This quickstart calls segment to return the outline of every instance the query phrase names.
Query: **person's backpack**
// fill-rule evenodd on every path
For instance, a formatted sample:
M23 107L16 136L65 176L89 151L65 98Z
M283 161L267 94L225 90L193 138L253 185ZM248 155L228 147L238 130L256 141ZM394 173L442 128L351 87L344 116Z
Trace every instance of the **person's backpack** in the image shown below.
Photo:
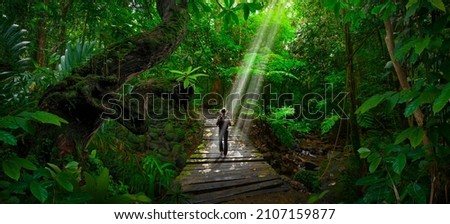
M218 128L222 128L225 122L225 116L224 115L220 115L218 119L216 124L220 127Z

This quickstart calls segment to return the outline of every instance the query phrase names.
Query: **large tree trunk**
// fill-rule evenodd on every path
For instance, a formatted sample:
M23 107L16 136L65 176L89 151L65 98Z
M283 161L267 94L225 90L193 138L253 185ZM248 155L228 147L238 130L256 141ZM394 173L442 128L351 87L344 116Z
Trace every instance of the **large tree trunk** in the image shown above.
M354 53L353 48L353 44L351 38L350 27L350 23L345 23L345 33L346 53L347 57L346 67L348 83L348 89L350 93L350 123L351 139L353 147L355 154L359 154L357 150L361 147L360 141L359 128L357 122L355 111L357 106L356 97L356 81L354 76L353 59Z
M39 105L41 109L58 115L67 120L69 124L65 125L59 130L44 130L40 133L50 139L57 139L58 146L64 145L70 148L79 147L84 148L89 138L102 123L105 116L115 119L136 134L146 133L147 127L141 112L129 107L129 96L119 100L119 91L127 80L156 65L169 57L180 44L186 36L189 16L186 10L186 0L177 6L176 0L157 0L157 8L162 20L161 24L150 31L128 39L107 48L101 53L93 57L82 67L73 71L71 76L57 84L48 88L41 100ZM138 101L142 101L141 95L145 94L148 88L140 88L139 95L135 95ZM128 114L132 116L123 118Z

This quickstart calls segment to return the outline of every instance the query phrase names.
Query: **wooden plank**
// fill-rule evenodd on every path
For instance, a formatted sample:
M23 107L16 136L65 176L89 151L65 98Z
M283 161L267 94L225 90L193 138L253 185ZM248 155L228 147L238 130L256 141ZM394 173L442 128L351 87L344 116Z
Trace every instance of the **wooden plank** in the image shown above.
M267 181L265 182L252 184L224 190L210 192L202 194L199 194L193 195L192 203L202 203L212 199L216 199L225 198L236 195L250 192L255 191L261 189L269 188L283 185L283 181L281 179L277 179L275 180Z
M244 152L236 151L228 151L226 158L255 158L262 157L262 154L258 153L248 152L249 151L242 153ZM190 155L189 159L215 159L221 156L221 153L217 151L218 152L200 153L194 153Z
M239 172L238 175L232 175L220 173L217 173L213 175L205 175L196 177L192 176L189 177L191 178L185 178L178 180L182 185L186 185L198 183L208 183L222 181L237 180L241 179L254 178L260 178L270 176L277 176L277 174L273 172L266 170L263 171L250 173L247 173L249 172L242 174L244 173Z
M265 161L264 158L250 157L228 157L228 154L226 157L214 158L207 158L191 159L187 160L187 164L194 164L201 163L199 164L210 163L221 163L240 162L246 162L261 161Z
M244 150L238 149L234 149L229 147L227 156L228 155L232 153L259 153L257 149L248 149ZM195 151L194 154L207 154L209 153L220 154L219 148L218 147L216 148L204 149Z
M234 170L239 169L243 169L252 170L253 168L257 168L264 167L268 169L274 169L264 161L252 161L250 162L240 162L220 163L214 163L194 164L187 164L184 169L185 170L197 170L214 169L218 169L226 171Z
M227 197L215 199L216 198L211 198L211 200L205 201L201 203L208 204L215 204L233 200L241 198L250 197L265 194L280 192L288 191L290 188L286 185L284 184L279 187L264 189L254 191L246 193L234 195L234 196Z
M240 186L254 183L263 182L276 179L280 179L279 178L278 176L266 176L268 177L256 178L249 178L234 180L216 182L204 183L193 184L189 185L184 185L181 190L185 193L192 193L202 191L220 190L223 189L227 188Z

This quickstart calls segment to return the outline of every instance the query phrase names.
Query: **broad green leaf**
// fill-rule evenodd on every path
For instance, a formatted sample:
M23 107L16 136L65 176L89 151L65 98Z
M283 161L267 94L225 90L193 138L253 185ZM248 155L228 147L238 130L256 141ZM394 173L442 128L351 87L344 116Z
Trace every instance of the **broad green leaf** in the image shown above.
M422 53L425 48L427 48L430 42L431 38L427 36L427 37L424 38L419 40L415 43L415 53L419 55Z
M408 194L413 198L414 202L415 203L419 204L423 204L426 203L427 198L427 194L424 190L419 184L415 183L412 183L406 187L407 189Z
M97 183L96 179L92 175L87 172L84 172L84 176L85 182L86 183L82 188L83 191L94 197L95 197L96 193Z
M35 198L36 198L42 203L43 203L47 200L48 196L48 193L46 189L39 183L35 181L32 181L30 184L30 188L31 192Z
M377 175L369 175L364 177L360 179L359 178L356 182L356 185L362 186L363 185L372 185L383 181L384 180L381 176Z
M418 3L419 0L409 0L406 6L407 10L408 9L412 6Z
M24 168L28 170L33 170L31 171L37 170L37 169L36 165L32 163L32 162L28 160L23 158L16 157L11 159L11 160L17 164L22 168Z
M443 11L444 12L446 12L446 9L444 4L442 0L428 0L433 6Z
M400 60L404 58L406 54L408 54L410 51L416 44L419 40L420 39L415 39L411 40L402 46L398 49L396 50L395 54L395 58L398 60Z
M403 170L405 167L407 160L406 155L404 153L400 153L395 159L393 165L392 163L392 168L394 172L400 175Z
M404 112L404 116L407 117L411 116L419 107L420 105L420 101L421 100L417 99L407 105Z
M47 163L47 164L52 170L53 171L56 173L60 173L61 171L61 169L56 165L51 163Z
M397 93L393 95L387 99L387 103L386 108L387 112L392 112L392 111L395 107L397 104L399 100L400 95L401 94Z
M183 85L183 86L185 89L189 87L190 84L189 79L185 79Z
M422 141L424 136L424 132L422 128L420 127L414 127L410 133L409 136L409 138L411 142L411 144L414 148L418 146Z
M254 3L247 3L247 4L253 13L254 12L258 10L260 10L264 7L263 6L262 4L253 2Z
M248 4L249 3L244 3L243 8L244 16L244 20L247 20L249 16L250 12L250 8Z
M363 147L359 149L358 150L359 155L360 153L360 158L367 158L370 154L371 153L370 149Z
M381 156L377 156L379 157L375 157L375 159L370 163L369 170L370 173L374 173L378 167L382 159Z
M77 169L79 164L79 163L75 161L72 161L68 163L65 167L67 169Z
M398 144L402 142L408 138L410 134L411 130L411 128L410 128L403 130L396 138L395 142L394 143L394 144Z
M176 73L177 74L184 75L185 73L181 71L177 70L169 70L169 72Z
M381 12L384 7L383 3L382 5L378 5L374 7L373 8L371 11L371 12L373 15L377 15L381 13Z
M447 84L443 89L441 93L436 99L433 104L432 109L434 113L437 113L441 111L450 100L450 83L447 83Z
M423 129L420 127L411 127L401 132L397 137L394 144L398 144L402 142L406 139L408 138L410 140L411 144L414 148L416 147L422 142L424 133Z
M20 177L20 171L21 167L16 163L13 160L9 159L2 162L2 164L3 172L9 177L17 181Z
M51 124L59 126L62 124L60 123L68 123L67 121L57 115L42 111L37 111L33 113L32 113L31 117L38 121L43 123L46 124Z
M55 178L58 184L64 189L69 192L72 192L74 188L73 184L71 183L69 175L63 172L61 172L57 174Z
M378 94L373 96L367 100L357 109L355 113L358 114L362 114L379 105L385 99L385 95L382 95Z
M374 153L370 155L367 159L368 162L373 162L376 158L381 157L379 153L378 152L374 152Z
M107 168L103 168L100 173L97 179L97 193L96 197L100 200L105 200L108 192L109 182L109 171Z
M400 92L400 96L398 102L399 103L403 103L408 101L420 95L420 93L416 91L415 91L411 88L404 90Z
M3 142L9 145L17 145L17 141L16 137L9 132L1 130L0 131L0 142Z
M30 121L24 118L20 117L15 117L15 120L16 124L26 132L30 134L33 134L35 131L34 127L31 124L30 126Z
M16 122L14 117L12 116L7 116L3 117L0 117L0 128L7 129L15 129L19 128L18 124Z

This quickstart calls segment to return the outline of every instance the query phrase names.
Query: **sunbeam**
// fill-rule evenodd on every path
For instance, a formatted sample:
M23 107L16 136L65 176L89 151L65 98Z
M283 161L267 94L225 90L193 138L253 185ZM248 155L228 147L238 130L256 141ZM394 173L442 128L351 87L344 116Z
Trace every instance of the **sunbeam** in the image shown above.
M259 54L264 56L269 53L267 51L261 52L261 49L271 49L275 40L280 24L279 18L284 9L283 4L284 0L272 0L266 9L266 14L262 23L256 35L246 51L247 58L242 60L241 65L233 85L232 90L227 100L226 105L234 122L234 126L238 127L233 131L247 131L249 126L248 120L243 116L245 112L253 109L244 107L243 106L247 100L257 100L262 88L264 77L263 73L266 71L267 62L267 58L263 56L263 60L257 60L258 53ZM254 73L255 68L260 72ZM232 133L234 136L236 133Z

